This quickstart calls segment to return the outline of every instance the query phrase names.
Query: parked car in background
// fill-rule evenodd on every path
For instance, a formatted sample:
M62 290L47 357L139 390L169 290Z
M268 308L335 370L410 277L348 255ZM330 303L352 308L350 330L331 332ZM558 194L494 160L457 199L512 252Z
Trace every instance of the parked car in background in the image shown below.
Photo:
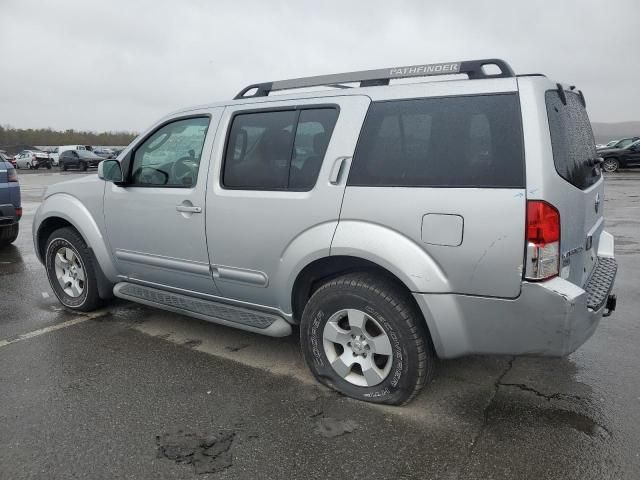
M623 148L611 148L598 152L602 159L602 169L607 172L611 173L616 171L620 168L631 168L640 167L640 140L636 141Z
M16 168L21 169L19 168L37 169L41 168L51 169L51 161L48 154L44 152L33 150L24 150L15 156Z
M20 192L18 177L15 169L11 163L4 160L5 155L0 155L0 248L9 244L15 241L18 235L19 229L19 221L22 215Z
M109 159L116 158L116 156L114 150L110 148L102 147L94 147L93 149L93 153L105 159Z
M61 170L65 171L71 168L77 168L84 171L91 167L97 167L100 162L105 159L87 150L66 150L61 153L59 159L59 166Z
M54 159L55 163L53 164L58 165L59 165L59 160L60 154L61 154L66 151L73 150L87 150L87 149L85 145L65 145L57 147L55 153L50 154Z
M598 149L598 152L602 152L603 150L614 149L619 149L624 148L637 141L640 140L640 136L635 136L633 137L629 137L617 140L613 140L607 143L607 145L603 148Z

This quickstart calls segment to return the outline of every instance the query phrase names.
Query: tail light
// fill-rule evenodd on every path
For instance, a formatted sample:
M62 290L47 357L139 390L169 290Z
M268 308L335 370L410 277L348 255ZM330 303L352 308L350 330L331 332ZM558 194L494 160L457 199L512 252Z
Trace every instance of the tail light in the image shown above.
M18 178L16 170L13 168L9 168L7 171L7 178L8 182L18 182Z
M526 231L526 239L525 280L544 280L559 275L560 245L560 215L557 209L547 202L534 200L527 202Z
M15 214L18 219L20 219L22 217L22 213L23 213L22 207L16 207Z

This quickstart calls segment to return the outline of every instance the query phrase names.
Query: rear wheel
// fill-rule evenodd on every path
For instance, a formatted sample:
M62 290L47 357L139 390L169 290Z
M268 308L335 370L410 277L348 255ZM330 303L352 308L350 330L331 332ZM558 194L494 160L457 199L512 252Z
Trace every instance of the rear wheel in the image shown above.
M602 167L605 172L611 173L617 171L619 168L619 162L617 158L611 158L611 157L605 159L602 164Z
M304 310L300 330L302 350L307 364L317 379L322 383L350 397L371 402L397 405L409 402L433 376L435 357L423 318L409 294L391 279L376 273L360 272L345 275L329 281L320 287L312 296Z
M19 232L19 223L14 224L9 226L0 227L0 247L8 245L12 243L17 239Z
M97 282L92 258L89 249L81 236L72 228L66 227L53 232L47 242L45 258L45 265L49 282L55 294L61 303L68 308L80 311L91 311L101 306L102 302L98 294Z
M88 164L85 162L81 162L81 165L80 166L82 171L87 171L88 167Z

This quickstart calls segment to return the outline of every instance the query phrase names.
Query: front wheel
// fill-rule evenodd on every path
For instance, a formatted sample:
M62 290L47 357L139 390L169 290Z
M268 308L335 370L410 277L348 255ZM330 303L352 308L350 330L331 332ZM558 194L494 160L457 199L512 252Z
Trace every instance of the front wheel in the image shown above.
M615 158L607 158L602 162L602 167L605 172L612 173L618 170L619 168L619 161Z
M370 402L397 405L408 403L433 376L435 360L433 349L422 315L408 292L391 279L378 273L361 272L344 275L329 281L323 285L314 293L306 306L302 317L300 330L302 350L307 364L317 379L322 383L350 397Z
M92 257L89 249L81 236L72 228L67 227L54 231L48 239L45 258L45 266L50 285L58 299L65 307L79 311L91 311L101 306L102 302L98 294L97 282Z

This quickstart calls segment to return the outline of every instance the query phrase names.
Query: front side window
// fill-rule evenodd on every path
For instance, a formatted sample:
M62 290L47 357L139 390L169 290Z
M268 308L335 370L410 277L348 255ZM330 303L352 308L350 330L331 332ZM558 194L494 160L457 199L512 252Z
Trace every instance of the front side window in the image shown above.
M163 126L146 139L135 151L133 155L131 170L131 184L142 186L175 187L191 187L195 185L199 168L203 148L209 123L209 117L194 117L173 122Z
M241 113L233 118L226 149L222 183L226 188L235 188L269 190L292 190L303 191L310 190L315 184L339 112L333 108L310 109Z
M348 185L356 186L454 187L522 188L524 184L524 162L520 116L517 96L513 94L484 95L385 101L372 104L365 120L348 179Z

